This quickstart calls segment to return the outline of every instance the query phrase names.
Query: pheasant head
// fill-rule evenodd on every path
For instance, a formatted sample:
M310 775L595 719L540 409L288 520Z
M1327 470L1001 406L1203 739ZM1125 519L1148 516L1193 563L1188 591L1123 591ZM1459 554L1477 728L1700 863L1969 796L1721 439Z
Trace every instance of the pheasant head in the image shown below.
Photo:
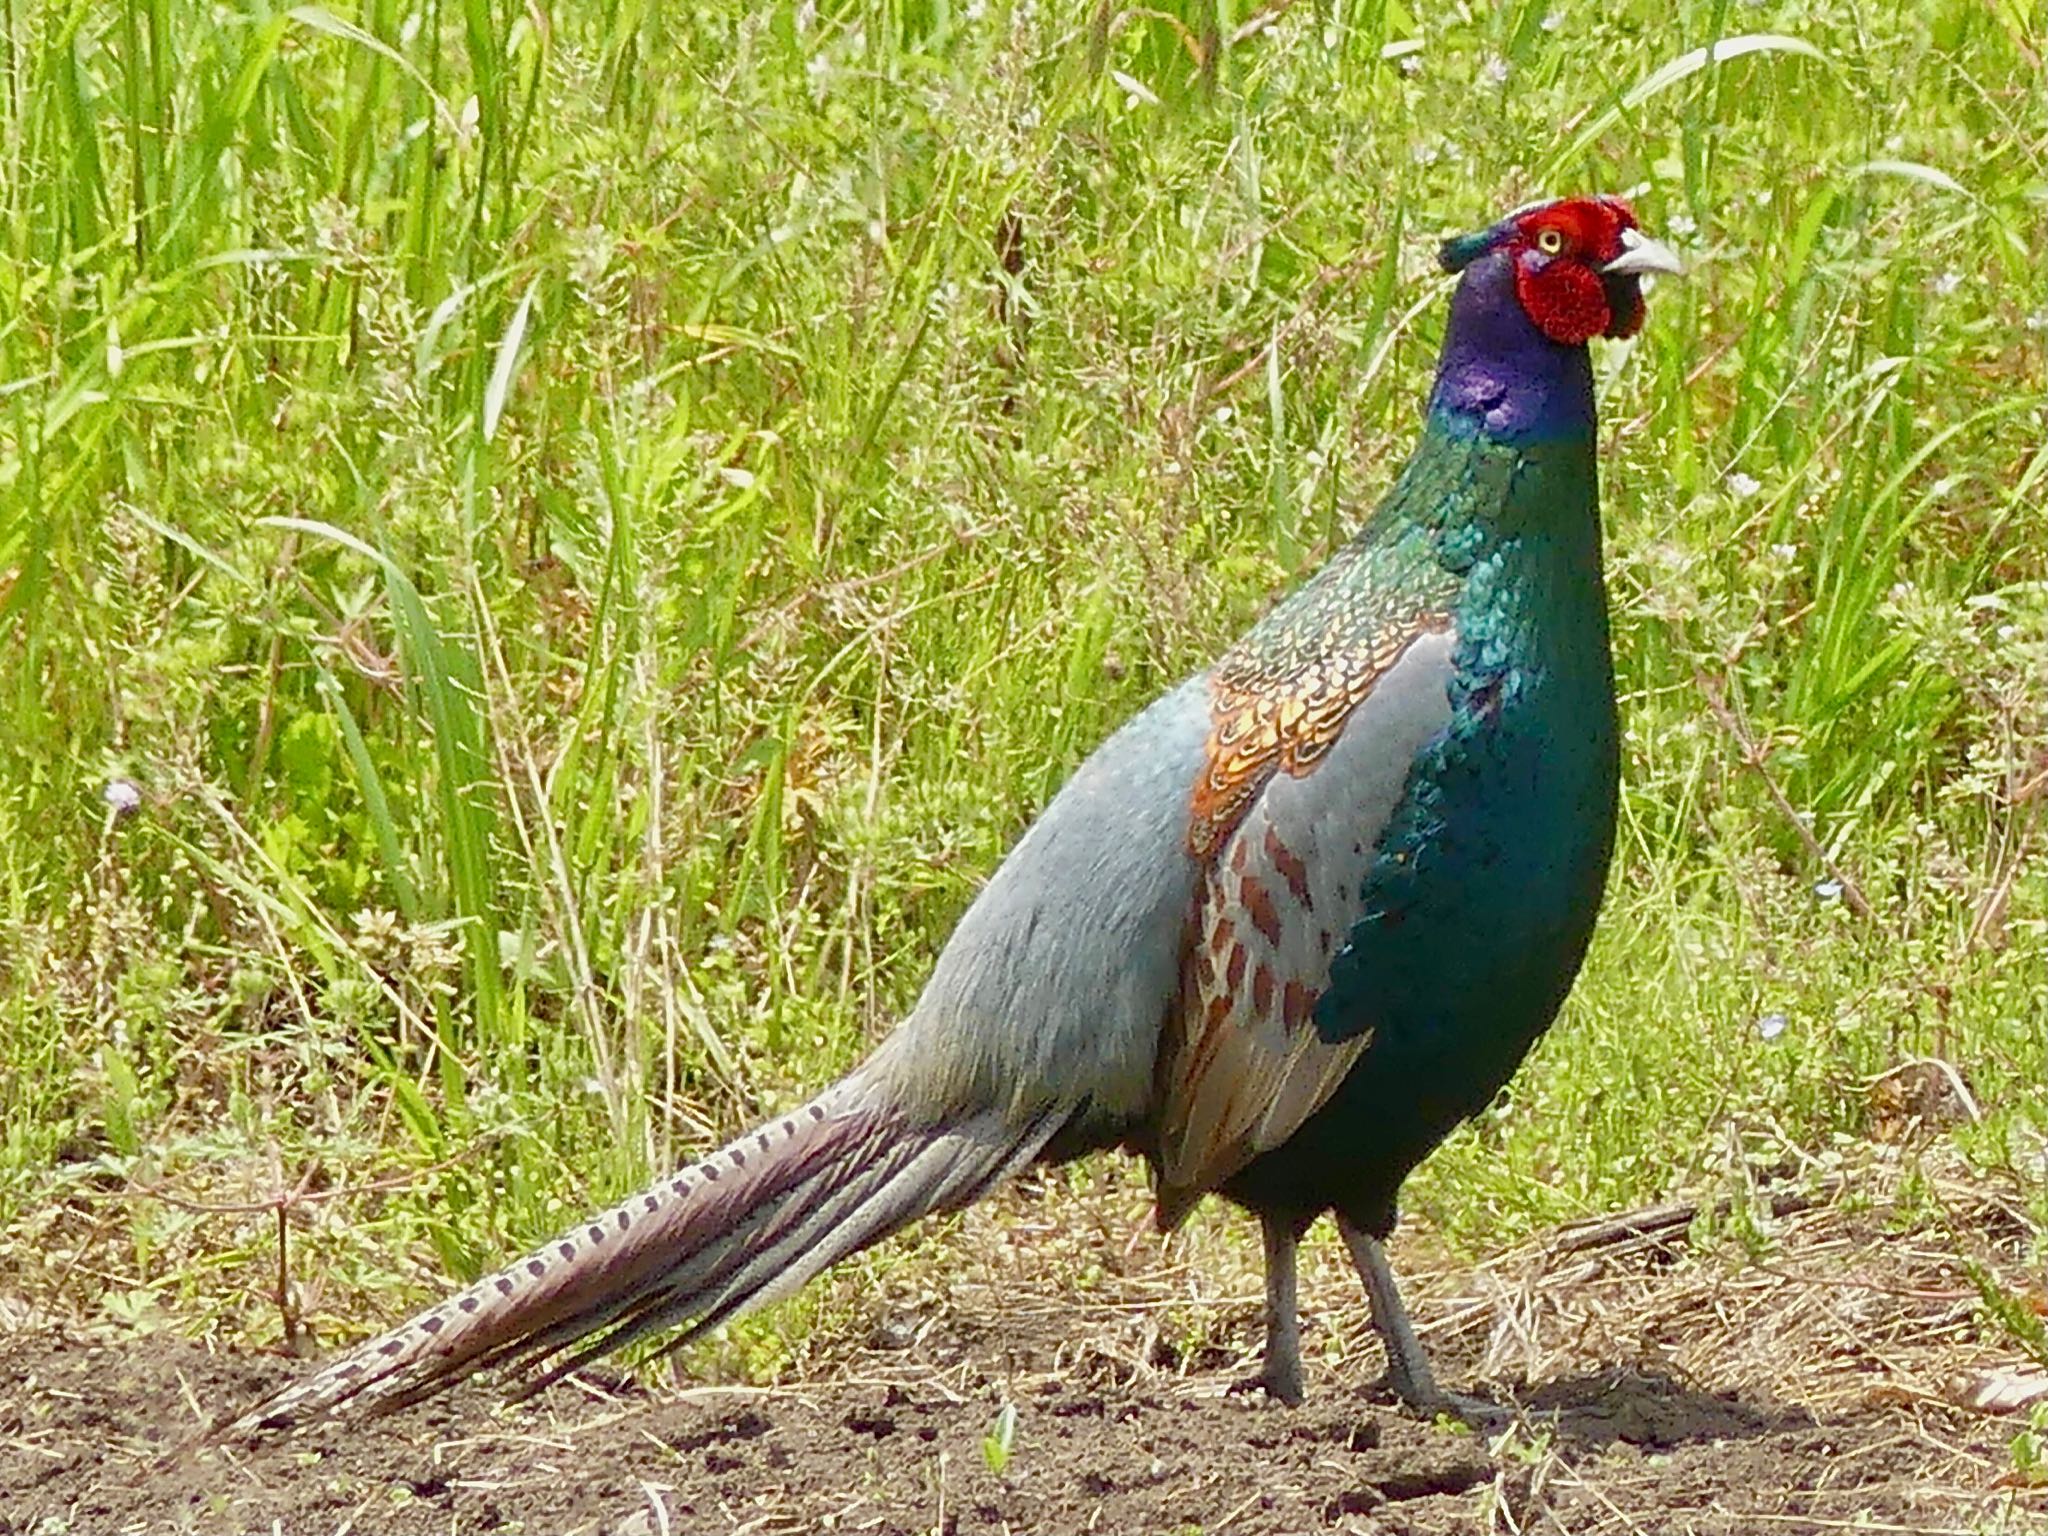
M1683 267L1667 248L1642 233L1631 206L1617 197L1594 196L1533 204L1515 211L1486 230L1444 242L1438 257L1446 271L1461 272L1483 257L1495 253L1512 269L1514 297L1533 324L1552 340L1570 346L1597 336L1620 338L1635 334L1643 320L1640 275L1649 272L1680 274Z
M1486 428L1508 438L1592 432L1591 379L1585 365L1585 344L1594 337L1626 338L1641 328L1645 310L1640 278L1646 273L1680 274L1683 268L1671 251L1642 232L1632 208L1618 197L1590 196L1536 203L1515 210L1488 228L1443 242L1438 257L1445 270L1462 275L1451 308L1434 404L1455 414L1479 418Z

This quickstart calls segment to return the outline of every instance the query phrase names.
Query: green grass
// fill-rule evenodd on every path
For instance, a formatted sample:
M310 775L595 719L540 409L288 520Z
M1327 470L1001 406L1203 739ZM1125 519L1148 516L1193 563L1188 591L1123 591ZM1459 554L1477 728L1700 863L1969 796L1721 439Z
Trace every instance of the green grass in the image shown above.
M396 1310L443 1264L467 1272L851 1061L909 1004L953 918L1060 779L1120 720L1217 650L1372 504L1413 438L1443 301L1432 244L1543 191L1622 190L1697 270L1656 290L1642 339L1601 353L1611 571L1628 736L1623 846L1595 954L1564 1020L1497 1108L1421 1171L1409 1206L1476 1251L1555 1219L1713 1184L1868 1133L1870 1075L1924 1052L1958 1062L1986 1113L1965 1144L2042 1198L2048 885L2038 858L2048 731L2048 569L2041 13L2010 0L1870 8L1692 0L1408 11L1398 0L1124 10L1030 3L451 5L375 0L344 8L15 1L0 16L0 1216L16 1285L123 1319L274 1332L275 1200L302 1189L290 1262L322 1315ZM132 780L142 807L116 820L101 795Z

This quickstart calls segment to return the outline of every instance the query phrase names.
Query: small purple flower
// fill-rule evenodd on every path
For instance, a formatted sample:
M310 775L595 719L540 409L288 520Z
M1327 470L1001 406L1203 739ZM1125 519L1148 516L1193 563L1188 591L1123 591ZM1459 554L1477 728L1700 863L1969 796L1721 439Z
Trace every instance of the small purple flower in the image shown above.
M1757 1032L1764 1041L1774 1040L1784 1033L1788 1025L1788 1018L1783 1012L1771 1012L1760 1017L1756 1022Z
M116 818L123 817L137 810L141 804L142 796L138 786L129 779L116 777L107 781L102 790L102 799Z

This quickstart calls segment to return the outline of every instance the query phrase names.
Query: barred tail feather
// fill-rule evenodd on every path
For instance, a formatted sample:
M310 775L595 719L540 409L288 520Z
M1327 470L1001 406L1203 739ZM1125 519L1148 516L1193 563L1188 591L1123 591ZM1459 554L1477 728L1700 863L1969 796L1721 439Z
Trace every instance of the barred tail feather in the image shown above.
M992 1112L960 1127L927 1130L898 1142L884 1161L819 1202L795 1198L781 1202L774 1222L743 1245L725 1247L718 1272L671 1286L648 1298L610 1332L554 1366L520 1392L536 1391L603 1354L680 1323L688 1324L666 1347L677 1348L740 1313L786 1298L835 1263L885 1239L926 1214L958 1209L980 1198L1038 1155L1061 1120L1047 1115L1017 1133Z
M242 1439L346 1410L372 1416L417 1402L483 1369L536 1367L574 1349L528 1386L534 1391L590 1360L667 1328L686 1325L676 1345L755 1306L784 1297L837 1261L881 1240L923 1215L970 1204L1038 1155L1065 1119L1054 1109L1021 1123L994 1110L944 1124L919 1124L891 1102L886 1093L857 1073L788 1116L758 1128L709 1157L599 1215L244 1412L216 1432Z

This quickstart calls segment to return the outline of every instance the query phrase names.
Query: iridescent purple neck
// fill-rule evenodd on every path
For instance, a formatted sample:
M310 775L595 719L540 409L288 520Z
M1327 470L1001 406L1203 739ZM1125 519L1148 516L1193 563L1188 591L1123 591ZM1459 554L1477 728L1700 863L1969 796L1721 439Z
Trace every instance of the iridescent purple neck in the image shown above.
M1523 441L1593 434L1594 408L1590 363L1586 345L1565 345L1547 338L1528 317L1514 290L1512 256L1496 249L1466 267L1453 298L1430 406L1431 412L1500 440Z

